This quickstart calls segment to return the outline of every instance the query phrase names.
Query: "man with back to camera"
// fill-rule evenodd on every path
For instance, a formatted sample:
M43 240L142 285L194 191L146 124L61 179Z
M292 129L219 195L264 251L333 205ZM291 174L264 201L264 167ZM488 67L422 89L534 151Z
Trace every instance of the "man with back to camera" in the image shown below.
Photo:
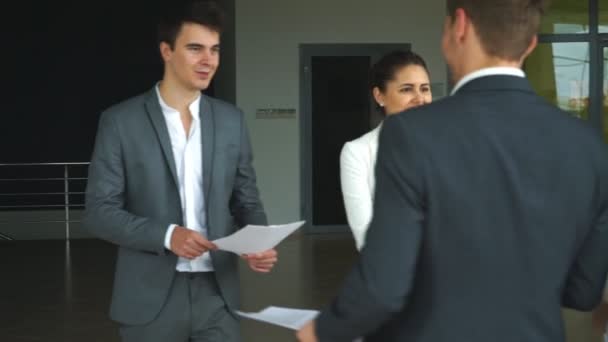
M598 133L587 124L556 108L534 93L521 68L523 61L537 45L537 32L545 4L543 0L447 0L448 14L444 24L442 51L456 83L452 95L434 103L388 118L381 131L376 170L376 188L373 219L361 254L338 296L311 322L296 333L300 341L350 341L363 335L366 342L380 341L451 342L506 342L519 341L556 342L565 340L561 306L589 312L600 302L608 267L608 151Z

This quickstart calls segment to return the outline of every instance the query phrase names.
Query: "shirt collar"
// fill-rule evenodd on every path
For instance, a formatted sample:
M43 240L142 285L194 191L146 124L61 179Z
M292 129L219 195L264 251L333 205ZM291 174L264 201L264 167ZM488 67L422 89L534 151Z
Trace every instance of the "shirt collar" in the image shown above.
M525 73L521 69L513 67L490 67L488 68L484 68L470 73L464 77L456 84L452 90L450 95L453 95L461 88L467 83L475 79L487 76L500 75L506 75L520 77L525 77Z
M177 110L169 106L163 99L160 93L159 84L157 84L155 88L161 109L164 115L167 116L175 113L179 113ZM200 108L201 94L189 105L189 109L194 121L198 121L200 118Z

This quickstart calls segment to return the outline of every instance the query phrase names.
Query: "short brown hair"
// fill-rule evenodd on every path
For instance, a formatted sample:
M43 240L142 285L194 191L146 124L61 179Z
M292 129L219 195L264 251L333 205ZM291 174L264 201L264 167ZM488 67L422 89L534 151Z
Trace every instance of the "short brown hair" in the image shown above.
M158 26L158 38L159 42L165 42L173 49L178 34L181 29L183 24L188 23L198 24L206 27L211 30L221 34L224 22L224 12L215 1L209 0L188 0L184 1L173 1L161 16Z
M534 36L537 34L542 16L549 1L545 0L447 0L448 13L452 18L458 8L462 8L471 19L479 36L484 49L489 55L510 60L517 60L522 57Z

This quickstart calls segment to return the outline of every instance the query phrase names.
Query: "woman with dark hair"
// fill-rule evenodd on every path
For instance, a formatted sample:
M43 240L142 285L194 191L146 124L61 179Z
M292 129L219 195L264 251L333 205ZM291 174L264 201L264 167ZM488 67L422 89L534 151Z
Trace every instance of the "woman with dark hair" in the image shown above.
M342 191L348 222L355 238L357 248L360 250L363 246L367 229L372 217L373 197L375 183L374 170L375 165L379 131L383 124L379 124L375 129L356 139L345 144L341 152L340 161L340 174ZM423 59L415 53L410 51L394 51L384 56L371 68L371 90L375 101L385 116L399 113L411 108L431 102L432 96L427 66Z

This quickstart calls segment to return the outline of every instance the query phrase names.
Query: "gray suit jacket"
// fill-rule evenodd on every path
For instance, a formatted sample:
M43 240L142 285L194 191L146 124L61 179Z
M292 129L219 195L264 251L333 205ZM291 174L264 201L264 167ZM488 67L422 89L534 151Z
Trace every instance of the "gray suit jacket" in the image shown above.
M164 248L164 238L169 224L183 224L176 172L169 134L154 88L141 95L127 100L106 110L101 117L90 167L86 194L85 227L96 236L119 246L110 318L125 324L146 324L157 315L166 299L176 271L177 256ZM203 161L203 181L209 241L230 234L246 224L266 224L267 222L256 184L255 172L252 166L252 152L243 113L230 104L202 95L200 103ZM237 308L239 288L236 256L225 252L212 252L212 260L223 297L231 309Z

